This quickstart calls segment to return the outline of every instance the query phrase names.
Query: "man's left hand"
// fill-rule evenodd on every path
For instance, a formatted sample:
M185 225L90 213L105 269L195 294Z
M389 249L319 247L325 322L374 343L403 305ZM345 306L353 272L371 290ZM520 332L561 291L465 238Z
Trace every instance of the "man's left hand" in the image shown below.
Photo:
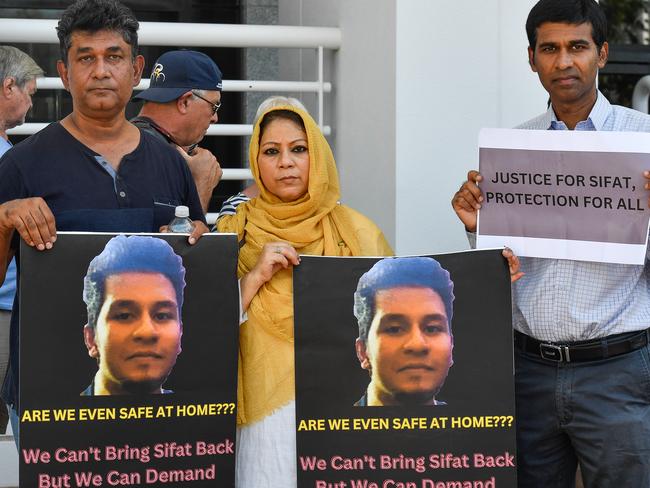
M196 243L200 238L204 234L210 232L209 228L202 221L198 220L193 220L194 228L188 239L189 244L192 245ZM169 233L168 226L164 225L159 228L159 232L164 233Z
M506 259L509 267L511 283L513 283L520 279L524 274L520 269L520 263L519 259L513 252L510 248L506 247L502 252L503 257Z
M204 234L210 232L209 228L203 222L199 220L193 221L195 227L188 240L191 245L195 244L200 238Z

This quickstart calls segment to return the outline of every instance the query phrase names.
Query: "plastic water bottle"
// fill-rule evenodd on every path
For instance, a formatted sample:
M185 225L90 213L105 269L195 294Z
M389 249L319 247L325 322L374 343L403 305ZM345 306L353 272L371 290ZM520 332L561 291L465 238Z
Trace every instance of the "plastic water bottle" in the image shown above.
M194 224L189 217L189 208L186 206L176 206L175 209L175 215L174 219L170 222L168 226L168 230L173 233L191 233L194 229Z

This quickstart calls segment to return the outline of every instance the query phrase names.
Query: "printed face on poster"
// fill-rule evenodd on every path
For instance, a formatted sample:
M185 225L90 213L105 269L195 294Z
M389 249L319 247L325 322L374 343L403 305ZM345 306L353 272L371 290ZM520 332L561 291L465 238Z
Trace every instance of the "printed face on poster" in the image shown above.
M500 252L492 249L428 257L390 258L336 258L301 256L301 265L294 270L296 377L296 405L298 486L319 488L436 487L442 482L482 488L516 486L515 421L509 272Z
M648 201L650 194L645 188L644 171L649 169L650 139L645 133L593 131L548 131L483 129L479 135L481 186L484 200L479 214L477 248L488 248L507 245L519 256L541 257L627 264L641 264L645 262L649 220Z
M21 246L20 389L21 423L20 486L169 486L169 482L190 486L233 486L238 306L236 274L237 244L234 235L206 235L194 246L188 246L185 235L126 235L59 233L55 248L43 253Z

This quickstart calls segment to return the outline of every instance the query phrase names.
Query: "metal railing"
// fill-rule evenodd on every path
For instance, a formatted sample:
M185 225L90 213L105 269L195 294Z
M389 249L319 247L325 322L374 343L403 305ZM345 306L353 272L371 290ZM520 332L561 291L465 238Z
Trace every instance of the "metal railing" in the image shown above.
M242 92L303 92L316 93L318 98L316 119L325 135L331 134L331 127L323 125L323 106L324 94L332 91L332 83L324 81L324 49L339 49L341 45L341 32L339 28L323 27L248 25L156 22L140 22L139 43L143 45L155 46L214 47L312 48L317 50L317 72L314 81L271 81L249 80L223 80L223 91ZM46 19L14 19L0 19L0 43L58 43L55 28L58 21ZM246 124L218 124L209 126L207 136L245 136L252 134L252 125ZM29 135L41 130L48 122L24 124L8 131L9 134ZM249 170L225 168L222 180L243 180L252 178ZM37 80L37 88L57 90L64 89L60 78L48 77ZM150 81L144 78L135 89L141 90L148 87Z
M159 22L140 22L138 36L140 45L161 46L180 45L190 47L233 47L318 48L340 49L341 43L341 32L339 28L294 26L191 23ZM55 27L59 21L47 19L12 19L0 19L0 42L41 43L58 43Z

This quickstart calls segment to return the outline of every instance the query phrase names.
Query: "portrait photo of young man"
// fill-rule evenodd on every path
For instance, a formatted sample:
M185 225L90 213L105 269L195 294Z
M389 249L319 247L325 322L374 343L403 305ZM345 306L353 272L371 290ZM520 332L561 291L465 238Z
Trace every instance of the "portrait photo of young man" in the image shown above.
M389 258L378 261L370 270L361 276L354 297L354 312L359 326L359 335L355 343L356 354L361 367L369 372L370 382L366 391L354 406L446 405L436 398L445 381L453 361L454 342L451 327L453 311L453 283L448 272L434 258L422 257Z
M87 309L88 321L83 330L84 340L89 356L97 361L98 369L90 384L80 395L85 396L173 393L162 387L172 370L181 351L183 294L185 286L185 270L181 259L165 240L148 236L128 236L120 235L111 239L102 252L91 261L84 282L83 298Z

